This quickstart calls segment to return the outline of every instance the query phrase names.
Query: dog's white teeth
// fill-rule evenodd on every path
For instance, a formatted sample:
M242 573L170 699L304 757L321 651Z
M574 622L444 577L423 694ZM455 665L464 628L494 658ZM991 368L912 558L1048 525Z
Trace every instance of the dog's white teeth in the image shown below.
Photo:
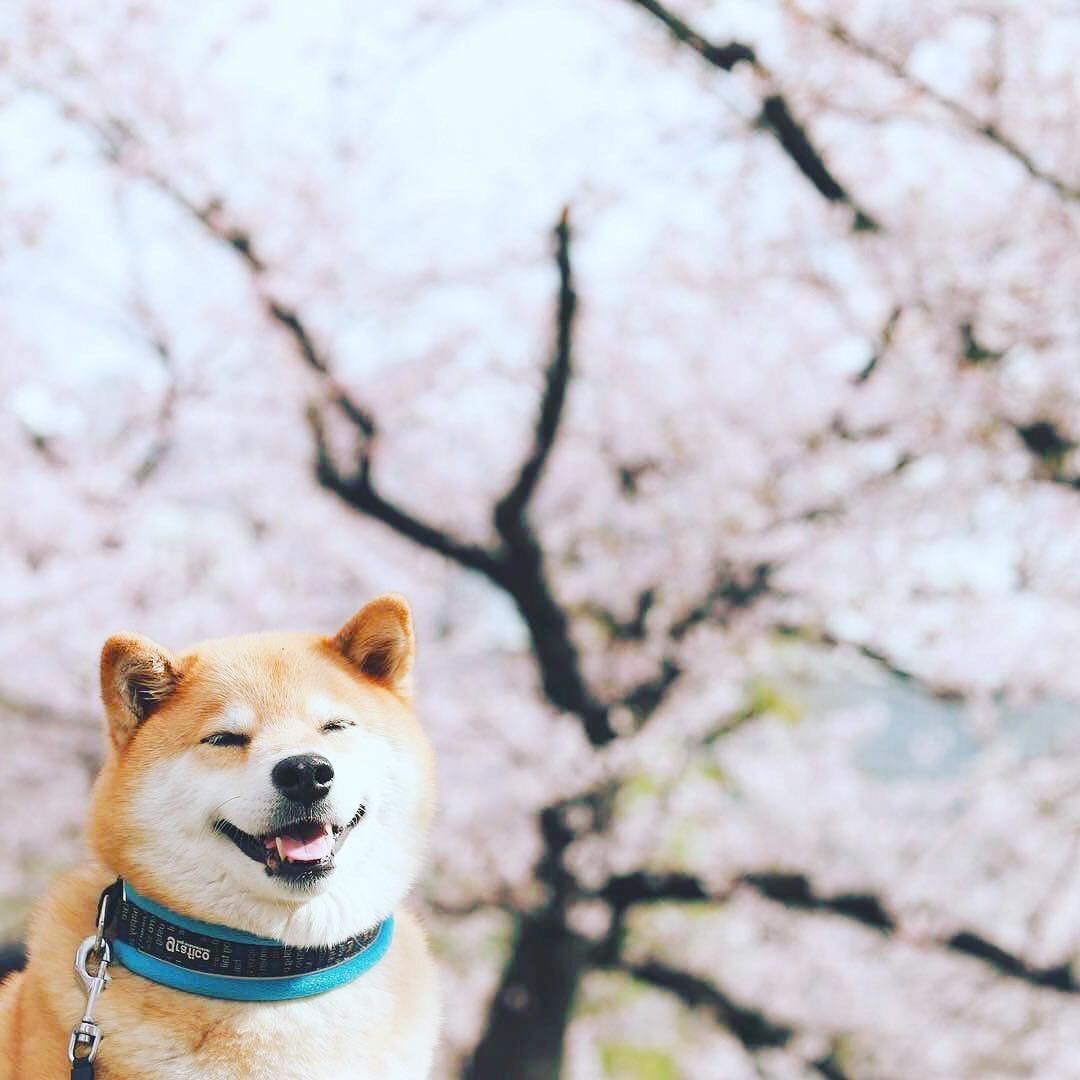
M279 858L283 861L285 860L286 856L284 849L283 839L280 835L274 837L274 840Z

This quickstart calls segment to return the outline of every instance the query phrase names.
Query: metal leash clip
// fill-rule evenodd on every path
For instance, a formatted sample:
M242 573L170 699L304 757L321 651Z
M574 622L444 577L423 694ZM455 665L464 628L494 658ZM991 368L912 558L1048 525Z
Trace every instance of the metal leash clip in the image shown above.
M99 905L96 931L81 942L75 954L74 969L86 989L87 1000L82 1019L72 1031L68 1047L68 1057L71 1064L73 1080L90 1080L93 1076L93 1063L97 1055L103 1035L100 1027L93 1018L98 998L109 982L108 968L112 960L112 948L104 933L110 919L110 902L115 891L111 888L103 891ZM96 971L91 973L86 965L92 954L98 959Z

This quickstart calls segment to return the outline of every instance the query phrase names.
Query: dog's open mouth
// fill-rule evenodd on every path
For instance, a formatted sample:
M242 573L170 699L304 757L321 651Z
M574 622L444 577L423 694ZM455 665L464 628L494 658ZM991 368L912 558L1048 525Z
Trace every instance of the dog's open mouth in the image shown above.
M262 836L250 835L224 819L215 822L214 829L229 839L248 857L264 865L267 875L277 875L295 882L311 882L329 873L334 868L334 857L352 829L366 813L362 804L352 819L344 827L315 819L294 821Z

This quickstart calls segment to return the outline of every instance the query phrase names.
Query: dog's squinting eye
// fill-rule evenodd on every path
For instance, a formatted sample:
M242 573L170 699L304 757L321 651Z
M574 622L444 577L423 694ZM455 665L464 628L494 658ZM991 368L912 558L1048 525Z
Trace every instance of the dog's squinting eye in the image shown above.
M329 721L322 726L321 731L325 733L339 731L355 726L354 722L344 719L334 719Z
M240 733L223 731L214 733L202 739L201 743L217 746L246 746L250 741L250 736Z

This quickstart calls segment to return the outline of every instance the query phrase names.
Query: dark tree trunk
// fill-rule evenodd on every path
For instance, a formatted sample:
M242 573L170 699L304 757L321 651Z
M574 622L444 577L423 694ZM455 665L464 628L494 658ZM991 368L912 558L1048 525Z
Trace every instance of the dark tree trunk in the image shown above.
M548 908L521 917L514 947L488 1016L488 1026L464 1073L467 1080L555 1080L560 1074L565 1031L576 992L587 963L588 943L567 928L559 913Z

